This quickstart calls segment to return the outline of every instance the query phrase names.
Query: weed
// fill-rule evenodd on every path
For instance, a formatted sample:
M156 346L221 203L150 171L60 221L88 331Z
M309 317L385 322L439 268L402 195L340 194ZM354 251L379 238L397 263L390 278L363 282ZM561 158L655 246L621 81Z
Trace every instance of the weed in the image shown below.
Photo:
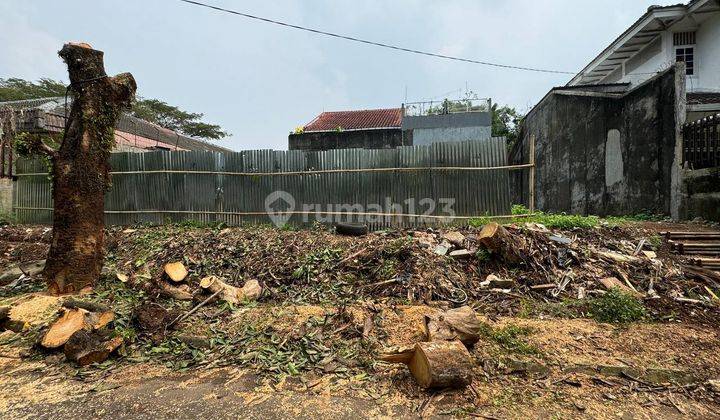
M0 212L0 226L13 224L17 222L15 216L10 213Z
M609 225L613 226L622 225L634 222L656 221L660 221L664 219L664 216L661 214L656 214L649 212L642 212L634 215L616 216L608 216L605 220Z
M652 245L654 249L659 249L662 244L662 238L659 234L654 234L648 238L648 242Z
M597 321L601 322L625 324L642 320L647 316L646 310L642 302L637 298L630 294L623 292L617 288L613 288L601 296L590 299L588 303L590 316Z
M564 213L558 214L535 212L532 216L524 217L516 217L508 219L494 219L490 216L471 219L469 223L471 226L478 227L491 222L495 221L502 224L525 223L537 223L542 224L549 228L565 229L582 228L593 228L599 224L600 218L596 216L569 215ZM530 210L523 206L523 205L512 205L512 215L531 214Z
M485 324L481 334L492 340L505 349L514 353L527 354L539 354L540 352L538 348L523 339L532 333L532 329L528 327L522 327L514 324L510 324L504 327L498 329L494 329L490 326Z

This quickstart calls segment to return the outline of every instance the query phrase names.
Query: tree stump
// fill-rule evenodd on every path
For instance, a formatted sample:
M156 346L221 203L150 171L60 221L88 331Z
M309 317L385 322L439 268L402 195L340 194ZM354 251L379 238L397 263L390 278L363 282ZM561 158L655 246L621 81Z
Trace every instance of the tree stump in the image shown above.
M485 225L478 236L478 242L486 249L499 256L504 261L510 263L518 263L523 261L522 251L527 247L525 243L521 238L511 234L508 230L496 223L492 222Z
M52 241L43 275L52 294L75 293L94 285L100 275L104 257L104 195L110 184L108 159L114 144L114 128L121 111L130 106L136 90L136 83L131 74L125 73L112 77L106 76L103 60L103 52L92 49L89 45L67 43L58 54L67 63L73 101L59 150L55 151L43 144L35 148L48 156L52 164L52 193L54 204Z

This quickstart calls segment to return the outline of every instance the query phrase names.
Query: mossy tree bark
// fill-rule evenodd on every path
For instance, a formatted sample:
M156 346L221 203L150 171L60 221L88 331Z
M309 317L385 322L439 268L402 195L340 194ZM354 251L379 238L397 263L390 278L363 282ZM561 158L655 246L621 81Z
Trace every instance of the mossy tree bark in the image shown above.
M49 156L52 166L54 211L53 218L53 237L44 273L50 292L56 294L74 293L93 286L100 275L104 258L104 195L110 185L109 166L109 156L114 143L114 128L121 111L130 106L136 92L136 83L131 74L125 73L112 77L105 75L102 51L94 50L89 45L69 43L64 45L59 55L68 66L73 102L60 148L56 152L46 147L39 148Z

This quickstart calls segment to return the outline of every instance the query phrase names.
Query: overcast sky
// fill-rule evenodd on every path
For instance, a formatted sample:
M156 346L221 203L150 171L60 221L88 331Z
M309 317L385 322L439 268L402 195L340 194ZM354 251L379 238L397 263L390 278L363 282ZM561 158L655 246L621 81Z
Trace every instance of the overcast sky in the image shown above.
M286 149L288 132L306 123L322 111L398 107L407 98L409 102L457 95L467 87L482 97L526 111L552 87L565 84L572 76L500 69L421 56L334 39L230 15L172 0L0 0L0 77L40 78L45 77L67 81L66 69L56 53L65 41L84 41L104 51L108 74L130 71L137 79L140 96L161 99L189 111L204 113L207 121L219 124L233 135L221 143L234 150L263 148ZM469 0L465 1L397 0L310 0L304 1L204 0L208 3L295 24L401 46L504 64L572 71L579 70L647 10L649 4L672 4L678 1L607 0L603 1L577 0Z

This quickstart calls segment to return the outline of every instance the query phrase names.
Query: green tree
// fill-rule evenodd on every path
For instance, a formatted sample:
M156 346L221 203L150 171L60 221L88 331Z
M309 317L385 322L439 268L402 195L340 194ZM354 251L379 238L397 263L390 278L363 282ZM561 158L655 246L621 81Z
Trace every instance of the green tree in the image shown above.
M139 98L134 102L129 114L154 123L171 130L193 137L204 139L217 140L227 137L228 133L223 131L219 125L207 123L202 121L204 115L200 113L193 113L184 111L161 100ZM18 78L10 78L4 79L0 78L0 101L9 101L64 96L66 92L66 85L61 82L46 78L39 79L36 83Z
M130 112L134 116L157 124L163 127L194 137L217 140L228 136L228 133L224 132L219 125L202 122L203 114L187 112L182 110L177 107L160 100L139 98L134 104Z
M520 126L523 116L514 108L506 105L501 107L496 104L492 104L492 135L498 137L505 137L508 142L508 148L512 148L512 147L519 137Z
M0 101L9 101L64 96L66 92L66 85L61 82L46 78L42 78L35 82L28 81L18 78L10 78L4 79L0 78Z

